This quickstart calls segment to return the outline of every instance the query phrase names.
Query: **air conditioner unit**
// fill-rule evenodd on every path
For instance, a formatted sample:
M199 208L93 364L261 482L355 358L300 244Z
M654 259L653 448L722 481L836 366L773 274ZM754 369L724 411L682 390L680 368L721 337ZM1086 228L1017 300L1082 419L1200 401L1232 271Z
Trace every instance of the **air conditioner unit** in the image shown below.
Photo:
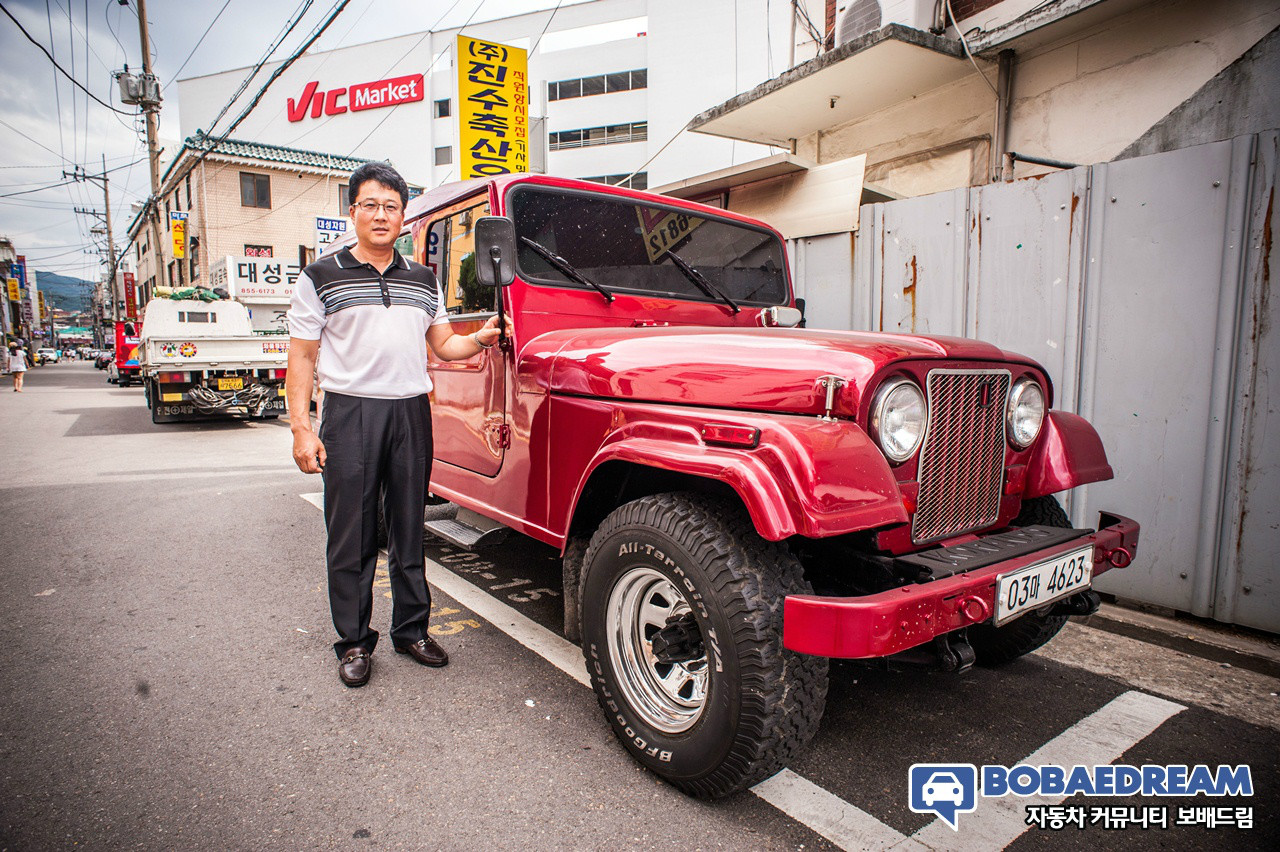
M848 0L847 5L838 13L835 30L835 46L839 46L872 31L893 23L927 32L934 27L939 0Z

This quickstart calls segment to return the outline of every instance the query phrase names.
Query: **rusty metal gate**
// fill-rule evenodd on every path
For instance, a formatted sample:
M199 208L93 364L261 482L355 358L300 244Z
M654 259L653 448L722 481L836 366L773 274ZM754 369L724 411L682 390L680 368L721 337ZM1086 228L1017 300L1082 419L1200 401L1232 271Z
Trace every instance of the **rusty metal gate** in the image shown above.
M851 260L847 234L796 241L796 277L814 326L957 335L983 339L1039 359L1055 383L1055 407L1080 413L1098 427L1117 475L1113 481L1079 488L1067 500L1074 523L1093 525L1099 509L1114 509L1144 524L1139 560L1098 580L1101 592L1280 633L1280 457L1280 420L1268 376L1280 374L1276 329L1280 307L1270 297L1270 268L1277 263L1273 218L1277 178L1277 132L1266 133L1036 178L864 206Z

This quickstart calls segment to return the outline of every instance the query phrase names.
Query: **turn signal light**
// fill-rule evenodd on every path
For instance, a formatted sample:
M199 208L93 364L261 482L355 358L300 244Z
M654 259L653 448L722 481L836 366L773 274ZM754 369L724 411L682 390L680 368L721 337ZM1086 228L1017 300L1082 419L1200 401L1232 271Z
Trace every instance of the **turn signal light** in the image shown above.
M758 428L727 424L706 424L702 427L701 434L704 443L727 446L749 448L753 448L758 445L760 432Z

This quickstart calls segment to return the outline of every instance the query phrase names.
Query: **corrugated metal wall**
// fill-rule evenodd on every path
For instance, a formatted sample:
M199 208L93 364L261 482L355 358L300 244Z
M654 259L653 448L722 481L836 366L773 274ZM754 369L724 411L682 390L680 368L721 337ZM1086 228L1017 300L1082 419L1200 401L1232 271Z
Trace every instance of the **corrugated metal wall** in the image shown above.
M1270 296L1270 270L1277 260L1272 214L1277 180L1277 133L1273 132L1010 183L977 187L864 207L851 259L847 234L795 241L792 246L799 294L806 297L811 326L960 335L979 338L1035 357L1047 368L1055 384L1055 407L1078 412L1093 422L1103 437L1117 479L1079 489L1068 498L1074 522L1092 526L1101 508L1136 517L1144 526L1139 558L1131 567L1099 578L1100 591L1275 632L1280 626L1280 427L1267 377L1280 373L1275 331L1280 307Z

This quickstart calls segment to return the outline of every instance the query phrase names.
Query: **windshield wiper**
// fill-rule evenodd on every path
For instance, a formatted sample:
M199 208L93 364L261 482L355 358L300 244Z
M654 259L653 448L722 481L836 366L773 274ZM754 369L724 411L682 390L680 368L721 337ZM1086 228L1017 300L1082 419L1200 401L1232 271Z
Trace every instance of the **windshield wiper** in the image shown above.
M729 305L734 313L738 313L741 309L735 301L674 252L668 250L667 254L684 275L702 290L707 295L713 298L719 298Z
M564 259L537 242L527 237L521 237L522 241L568 278L578 283L594 288L604 296L608 302L612 303L616 297L603 286L591 280Z

